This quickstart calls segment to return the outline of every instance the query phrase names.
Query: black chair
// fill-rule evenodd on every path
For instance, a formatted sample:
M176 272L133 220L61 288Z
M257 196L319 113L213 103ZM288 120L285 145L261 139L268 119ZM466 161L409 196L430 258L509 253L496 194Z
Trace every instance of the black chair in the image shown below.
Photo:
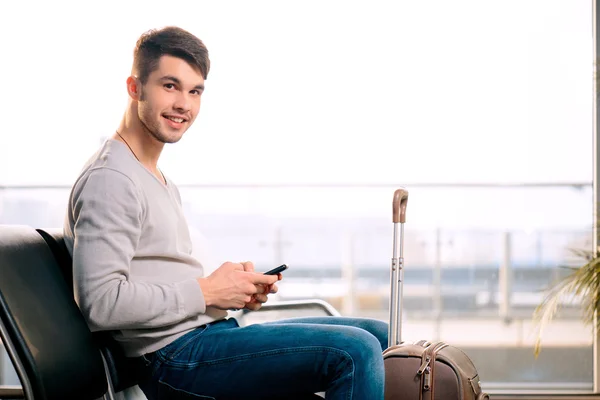
M89 400L101 398L107 393L108 384L101 354L83 316L73 298L54 256L45 241L34 229L29 227L0 225L0 335L22 384L22 394L7 393L11 398L22 397L38 400L70 399Z
M140 370L139 360L126 357L123 351L119 345L110 335L107 331L92 332L92 334L105 360L110 380L108 382L113 392L120 392L130 387L137 385L139 381L139 377L135 372ZM73 298L73 288L72 259L65 244L62 231L57 229L37 229L37 231L49 246L54 256L58 262L62 275L69 288L69 293Z

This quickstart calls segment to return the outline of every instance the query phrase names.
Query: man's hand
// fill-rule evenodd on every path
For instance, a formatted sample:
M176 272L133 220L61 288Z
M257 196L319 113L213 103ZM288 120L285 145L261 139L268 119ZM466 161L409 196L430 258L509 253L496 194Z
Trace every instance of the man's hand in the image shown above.
M266 293L272 289L279 276L264 275L253 271L253 265L248 266L250 270L246 271L243 264L227 262L223 264L207 277L197 279L202 289L207 307L210 306L225 310L230 309L237 309L245 307L250 304L254 307L258 304L258 309L262 303L260 300L266 301ZM258 299L254 298L255 295L260 296Z
M263 286L263 291L252 296L252 300L245 305L245 308L250 309L248 310L256 311L260 309L263 303L266 303L268 299L267 294L274 293L278 291L278 286L274 283L272 284ZM241 263L243 266L245 271L250 272L254 272L254 267L253 262L247 261ZM282 275L280 274L276 274L277 280L282 280Z

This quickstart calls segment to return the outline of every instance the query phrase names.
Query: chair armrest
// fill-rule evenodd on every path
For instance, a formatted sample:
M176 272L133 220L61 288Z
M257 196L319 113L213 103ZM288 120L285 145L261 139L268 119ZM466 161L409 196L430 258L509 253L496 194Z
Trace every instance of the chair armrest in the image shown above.
M330 304L324 300L316 299L309 299L305 300L280 301L271 303L266 303L257 311L244 310L244 314L252 312L262 312L274 310L280 311L291 310L316 310L323 313L327 316L340 316L341 314Z
M330 304L325 301L318 299L309 299L305 300L296 300L271 302L263 304L260 309L256 311L252 311L245 309L239 311L231 312L230 316L236 318L241 326L249 325L255 323L265 322L290 318L301 317L328 316L340 316L341 314Z

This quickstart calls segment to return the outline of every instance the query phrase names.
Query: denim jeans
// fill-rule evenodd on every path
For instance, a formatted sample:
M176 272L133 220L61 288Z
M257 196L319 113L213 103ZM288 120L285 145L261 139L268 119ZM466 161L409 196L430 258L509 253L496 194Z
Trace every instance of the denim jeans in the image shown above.
M380 400L384 395L384 372L382 352L387 346L388 325L380 321L369 319L337 317L315 317L283 320L240 327L234 318L222 320L193 330L158 351L144 356L145 366L144 377L139 385L149 400L162 399L291 399L297 396L326 391L327 399Z

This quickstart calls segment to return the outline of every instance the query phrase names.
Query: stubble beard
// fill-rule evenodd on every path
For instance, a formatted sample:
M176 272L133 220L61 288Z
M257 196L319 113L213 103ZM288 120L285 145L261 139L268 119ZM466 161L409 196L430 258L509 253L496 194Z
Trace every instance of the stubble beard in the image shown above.
M161 132L160 128L154 124L149 125L142 119L140 119L146 133L158 141L164 144L175 143L179 141L182 137L171 138Z
M154 114L152 110L145 109L147 107L142 107L139 111L139 119L146 133L158 141L164 144L173 143L177 142L182 138L179 136L174 138L170 137L162 132L159 121L153 121L152 116ZM157 118L163 118L161 115Z
M146 132L148 134L155 139L163 144L174 143L178 142L181 139L182 135L178 137L174 138L170 138L169 136L164 134L161 130L159 121L153 121L153 117L154 111L149 107L147 107L148 102L147 102L145 93L142 86L138 107L138 117ZM163 118L161 115L157 118Z

